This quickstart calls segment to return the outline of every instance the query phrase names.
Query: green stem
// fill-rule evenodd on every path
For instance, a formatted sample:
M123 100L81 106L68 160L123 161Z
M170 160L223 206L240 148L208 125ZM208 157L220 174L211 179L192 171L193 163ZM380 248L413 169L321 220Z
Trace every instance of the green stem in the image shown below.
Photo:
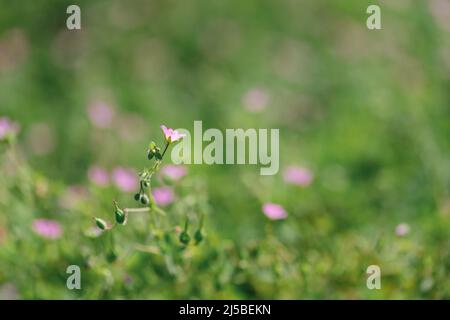
M115 252L115 245L114 236L112 232L110 234L109 232L110 239L110 243L111 251L114 252Z
M131 213L136 212L134 213L146 212L150 211L150 208L149 207L145 207L143 208L124 208L124 212L129 213Z
M165 154L168 149L169 145L169 142L166 142L166 144L162 154L161 155L161 160L156 160L155 164L153 166L150 171L150 176L152 176L156 169L160 164L161 163L162 163L163 158Z
M165 147L161 156L163 158L168 148L169 144L169 142L166 142L166 143Z
M186 217L184 231L187 232L188 231L189 221L187 214L186 216L185 219Z

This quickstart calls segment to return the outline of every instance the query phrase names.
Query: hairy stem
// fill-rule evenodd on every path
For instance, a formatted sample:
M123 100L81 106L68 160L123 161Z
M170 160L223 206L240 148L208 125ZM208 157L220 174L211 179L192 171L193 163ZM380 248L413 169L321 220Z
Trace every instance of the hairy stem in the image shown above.
M165 147L161 156L163 158L168 148L169 144L169 142L166 142L166 143Z
M123 208L124 212L129 213L131 213L136 212L134 213L142 212L146 212L150 211L150 208L148 207L145 207L141 208Z
M169 142L166 142L166 144L164 148L163 153L161 155L161 160L156 160L156 161L152 168L151 167L151 171L150 175L154 175L153 174L157 168L162 162L163 158L165 154L168 149L169 145Z

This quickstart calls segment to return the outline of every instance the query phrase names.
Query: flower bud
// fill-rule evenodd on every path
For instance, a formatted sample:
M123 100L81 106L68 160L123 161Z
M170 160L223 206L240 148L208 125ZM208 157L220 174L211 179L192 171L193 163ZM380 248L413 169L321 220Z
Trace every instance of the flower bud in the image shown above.
M199 244L203 239L203 235L200 229L199 229L195 232L194 236L195 244Z
M148 181L143 181L142 185L144 188L148 188L150 184L149 183Z
M162 160L162 156L160 152L159 151L155 153L155 158L158 160Z
M119 224L125 224L126 222L126 216L124 212L119 206L117 202L118 201L113 201L114 207L114 211L116 222Z
M157 147L155 142L152 141L149 145L148 150L148 154L147 156L149 160L150 160L159 153L160 149L160 148Z
M141 199L141 194L140 193L136 193L134 196L134 198L136 201L140 201Z
M188 230L189 222L188 218L186 215L185 225L183 230L180 234L179 238L180 242L186 245L190 242L190 235L188 234Z
M107 228L107 223L103 220L99 218L95 218L96 225L102 230L106 230Z
M142 204L147 205L149 204L149 197L145 194L142 195L140 200Z
M122 209L117 208L115 211L115 218L117 223L120 224L125 224L126 222L126 216Z
M181 232L179 239L181 243L185 244L183 245L188 245L189 241L190 243L190 238L189 234L185 231Z
M111 263L117 260L117 254L112 250L111 250L106 254L106 258L109 263Z

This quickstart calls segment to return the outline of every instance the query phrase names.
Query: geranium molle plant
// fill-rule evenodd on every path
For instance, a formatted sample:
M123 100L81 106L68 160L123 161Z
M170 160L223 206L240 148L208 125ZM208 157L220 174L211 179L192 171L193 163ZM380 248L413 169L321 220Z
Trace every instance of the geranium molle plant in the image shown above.
M119 225L126 225L130 215L134 213L147 213L151 215L151 221L154 221L151 225L152 231L156 233L162 231L157 229L161 225L160 220L163 216L167 218L167 214L159 205L165 202L158 202L154 195L156 190L152 192L152 179L158 171L169 148L173 144L183 139L185 135L171 128L161 125L160 127L162 131L164 139L164 144L160 147L154 141L150 142L147 151L147 157L149 161L152 161L152 165L143 169L139 174L139 180L138 191L134 196L134 200L139 203L143 207L127 208L121 208L117 201L113 201L114 223L109 223L101 218L95 218L96 226L104 231L110 232ZM179 240L183 245L187 245L191 242L191 237L188 230L190 222L187 213L185 216L184 228L180 231ZM194 234L194 243L197 244L201 242L203 238L202 231L203 219L203 215L199 214L198 220L200 224ZM160 225L155 225L157 220Z

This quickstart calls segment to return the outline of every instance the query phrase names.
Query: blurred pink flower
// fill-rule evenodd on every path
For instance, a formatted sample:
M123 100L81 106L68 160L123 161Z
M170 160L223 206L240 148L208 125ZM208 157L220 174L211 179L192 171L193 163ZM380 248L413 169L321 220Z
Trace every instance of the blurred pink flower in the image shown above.
M269 96L267 92L263 89L259 88L254 88L250 90L244 95L242 103L247 110L253 112L259 112L265 109L269 101Z
M93 125L99 128L109 128L111 127L115 117L115 109L109 105L101 101L96 101L88 106L87 110L88 116L90 120Z
M410 226L406 223L401 223L396 227L395 231L396 235L400 237L406 236L408 234L410 230Z
M162 129L165 139L168 143L172 143L177 141L185 137L185 134L183 134L171 128L166 127L165 125L161 125L160 128Z
M4 70L8 71L13 70L17 67L21 65L26 59L28 55L29 47L29 42L24 32L20 29L14 29L6 30L6 32L2 32L0 39L0 72Z
M309 48L306 43L302 42L297 39L289 37L285 38L283 37L273 49L272 58L270 61L271 68L276 76L289 81L305 81L305 75L311 72L310 68L314 63L313 56Z
M174 193L171 187L159 187L159 188L155 188L152 193L156 204L159 205L164 206L169 204L173 202L174 198Z
M17 123L11 121L9 118L5 117L1 117L0 120L0 139L2 139L6 137L8 135L14 135L18 133L19 131L19 127Z
M134 191L137 187L138 183L138 177L136 173L133 169L130 169L121 167L117 167L113 170L112 175L112 179L115 184L118 188L124 192L130 192Z
M65 68L79 68L85 63L88 58L89 44L88 36L86 30L79 30L75 33L65 28L60 28L60 29L53 39L49 49L52 58L52 62L54 62L59 66Z
M265 203L262 208L263 213L270 219L273 220L278 220L287 218L288 215L284 208L281 205L273 203Z
M430 7L432 16L433 16L437 23L442 29L446 30L450 30L450 2L447 0L432 0L428 2L428 3Z
M71 185L73 186L69 186L62 196L60 197L59 202L62 207L67 209L71 209L73 208L78 204L87 198L89 194L88 193L87 189L83 186L77 185Z
M99 166L96 165L92 166L88 169L88 177L91 182L96 185L101 186L106 186L109 184L110 180L109 174L107 170Z
M45 219L37 219L33 221L33 230L39 235L45 238L51 239L55 239L59 238L62 234L62 229L60 225L57 221Z
M147 125L143 117L137 114L121 114L120 118L117 121L117 128L119 136L123 139L129 141L135 141L145 137Z
M306 186L310 185L313 179L313 173L308 169L296 166L288 166L284 172L283 177L285 182L288 183L297 185L302 186Z
M173 180L178 180L185 176L187 174L187 170L185 166L179 165L166 165L161 169L161 173L165 176L168 177Z
M19 295L18 291L16 287L13 283L5 283L0 286L0 300L16 300L20 298Z
M125 274L124 278L123 279L124 283L129 286L133 284L134 282L134 278L129 274Z
M27 135L27 140L28 146L32 153L42 156L47 154L54 150L55 145L55 141L56 135L52 129L48 124L44 123L36 123L32 124Z

